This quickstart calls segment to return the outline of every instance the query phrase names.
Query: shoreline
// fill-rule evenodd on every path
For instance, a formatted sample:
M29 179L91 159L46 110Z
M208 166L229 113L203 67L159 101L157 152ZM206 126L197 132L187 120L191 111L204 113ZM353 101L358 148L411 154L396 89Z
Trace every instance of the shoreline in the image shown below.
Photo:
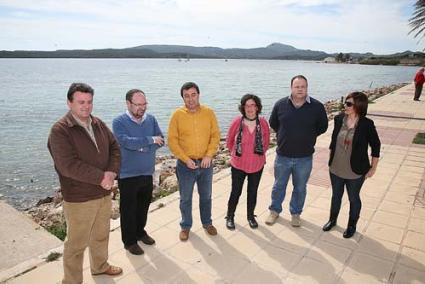
M62 240L66 231L65 219L63 215L62 206L62 198L57 191L55 196L49 196L40 200L33 206L22 211L39 225ZM173 193L178 190L177 179L175 173L175 168L176 160L173 155L157 156L154 177L153 201L160 199ZM214 174L230 166L230 157L229 152L225 144L225 138L221 138L218 151L214 160ZM391 93L396 90L408 84L409 83L399 83L377 88L363 92L368 96L370 103L378 98ZM334 116L341 111L342 107L341 99L329 100L324 104L329 120L333 119ZM111 219L119 219L119 190L116 182L113 191L113 199ZM270 145L269 149L273 148L276 143L276 137L275 132L271 131Z

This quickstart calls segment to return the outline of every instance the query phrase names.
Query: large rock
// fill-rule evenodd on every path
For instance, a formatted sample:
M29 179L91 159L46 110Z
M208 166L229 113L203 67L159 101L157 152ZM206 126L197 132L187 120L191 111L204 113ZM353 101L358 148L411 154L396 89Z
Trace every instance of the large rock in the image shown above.
M31 217L36 223L45 228L49 228L64 223L65 221L62 208L62 204L46 203L39 206L33 207L26 211L27 214L31 216Z
M120 217L119 204L119 200L112 200L112 206L111 219L115 219L114 220L119 218Z
M178 183L176 175L171 175L165 179L161 185L161 190L164 190L171 193L172 192L174 192L178 190Z
M172 158L165 160L160 164L159 171L159 185L161 186L164 181L165 180L170 176L174 175L175 173L176 163L176 159Z

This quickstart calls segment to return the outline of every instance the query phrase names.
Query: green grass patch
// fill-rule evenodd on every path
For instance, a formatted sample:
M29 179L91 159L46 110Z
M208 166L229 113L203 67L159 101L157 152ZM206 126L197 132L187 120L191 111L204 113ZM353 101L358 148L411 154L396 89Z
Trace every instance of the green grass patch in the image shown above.
M269 148L272 148L277 145L277 143L270 141L269 144Z
M66 223L61 224L55 225L47 228L47 231L54 235L62 241L64 241L66 237Z
M178 191L178 186L174 187L176 188L166 189L168 190L161 189L159 193L157 195L152 198L152 202L156 201L157 200L165 197L172 194L173 193L177 191Z
M46 258L46 262L51 262L57 260L61 255L62 257L62 254L57 252L53 252L49 254Z
M425 144L425 133L417 133L417 134L413 140L413 143L416 144Z

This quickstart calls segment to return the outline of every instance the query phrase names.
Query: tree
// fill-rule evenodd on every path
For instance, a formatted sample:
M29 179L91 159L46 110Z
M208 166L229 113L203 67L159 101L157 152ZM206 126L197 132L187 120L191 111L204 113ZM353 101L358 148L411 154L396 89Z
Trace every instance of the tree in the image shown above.
M344 62L349 62L351 60L351 56L348 52L347 54L344 54Z
M410 32L408 33L410 34L414 33L414 37L417 38L421 34L421 38L424 37L425 23L425 0L417 0L415 4L415 11L414 9L413 15L409 20L409 24L412 28Z
M343 62L344 55L342 54L344 53L339 52L341 53L337 54L336 59L337 62Z
M337 62L344 62L342 63L350 61L351 57L351 55L349 53L345 54L340 52L340 53L337 54L335 58Z

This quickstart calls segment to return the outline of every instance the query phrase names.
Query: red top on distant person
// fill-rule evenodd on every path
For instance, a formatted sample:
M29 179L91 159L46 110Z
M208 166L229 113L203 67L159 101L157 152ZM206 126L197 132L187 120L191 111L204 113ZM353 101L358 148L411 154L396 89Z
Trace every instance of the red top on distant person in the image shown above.
M421 68L416 74L414 80L415 84L421 84L425 83L424 68Z

